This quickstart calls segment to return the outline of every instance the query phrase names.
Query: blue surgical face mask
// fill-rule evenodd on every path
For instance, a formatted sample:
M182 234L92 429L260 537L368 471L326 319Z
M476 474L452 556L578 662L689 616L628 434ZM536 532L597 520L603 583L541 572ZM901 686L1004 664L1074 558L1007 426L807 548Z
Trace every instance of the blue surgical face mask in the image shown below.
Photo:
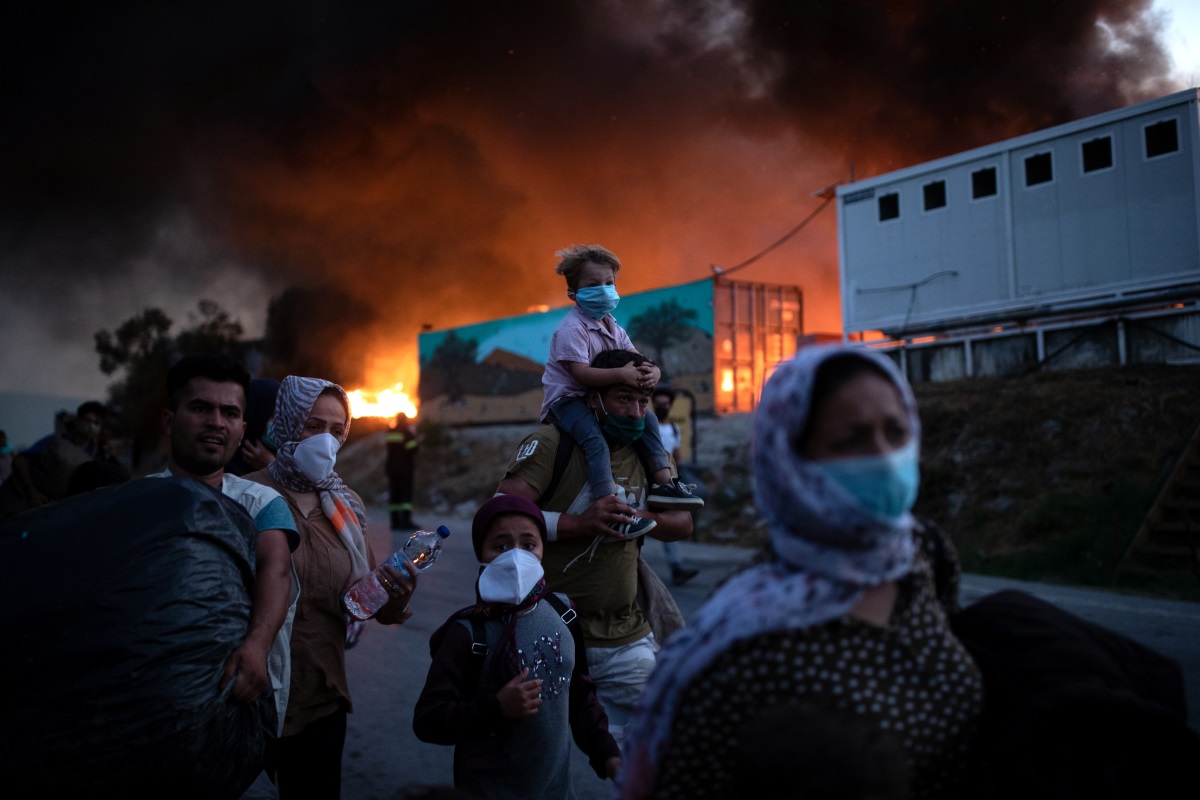
M849 492L865 509L882 517L894 519L910 510L916 499L919 487L918 447L915 439L904 446L885 455L857 457L814 462L818 469Z
M603 285L584 288L577 290L575 298L578 305L593 319L600 320L616 308L620 299L614 285Z

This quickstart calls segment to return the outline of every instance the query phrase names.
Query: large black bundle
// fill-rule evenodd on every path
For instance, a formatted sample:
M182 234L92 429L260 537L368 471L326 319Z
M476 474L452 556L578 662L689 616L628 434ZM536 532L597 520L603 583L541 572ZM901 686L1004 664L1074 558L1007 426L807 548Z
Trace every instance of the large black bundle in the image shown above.
M218 688L225 662L249 629L256 534L250 516L237 504L202 483L180 479L147 478L86 493L0 521L0 635L4 644L0 679L4 700L0 720L0 785L18 794L110 790L121 797L237 798L263 767L263 751L275 712L266 700L248 706L233 702Z
M1184 678L1179 663L1121 634L1085 620L1023 591L1004 590L975 601L952 620L953 630L983 672L986 705L968 763L968 788L961 795L976 800L1038 799L1097 800L1140 797L1170 800L1196 797L1195 766L1200 760L1200 734L1187 726Z

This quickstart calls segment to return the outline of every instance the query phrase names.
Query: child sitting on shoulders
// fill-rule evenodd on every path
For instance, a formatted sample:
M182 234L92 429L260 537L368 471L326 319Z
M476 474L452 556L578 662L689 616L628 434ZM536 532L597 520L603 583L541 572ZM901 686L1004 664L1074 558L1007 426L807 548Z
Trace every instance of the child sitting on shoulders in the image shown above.
M609 348L636 351L630 338L611 314L620 300L614 284L621 265L615 254L598 245L572 247L556 253L561 259L555 270L567 280L567 295L575 303L552 336L543 378L545 394L540 416L543 422L555 422L575 440L584 452L592 495L596 498L617 493L612 477L608 446L586 396L589 389L606 387L621 382L649 390L658 382L662 372L652 363L604 370L589 366L594 355ZM653 415L646 415L643 433L635 446L653 482L647 498L648 508L694 510L704 507L703 501L671 474L670 462ZM633 536L648 532L654 525L654 521L639 516L629 527L628 535Z
M614 779L620 765L620 749L608 729L608 719L587 670L586 655L572 604L565 596L547 592L540 563L547 534L544 516L535 504L521 496L499 494L480 506L472 525L473 550L483 566L476 583L477 603L454 613L430 638L432 662L414 711L413 728L420 741L454 746L454 786L490 799L563 800L574 797L570 772L570 743L573 737L600 778Z

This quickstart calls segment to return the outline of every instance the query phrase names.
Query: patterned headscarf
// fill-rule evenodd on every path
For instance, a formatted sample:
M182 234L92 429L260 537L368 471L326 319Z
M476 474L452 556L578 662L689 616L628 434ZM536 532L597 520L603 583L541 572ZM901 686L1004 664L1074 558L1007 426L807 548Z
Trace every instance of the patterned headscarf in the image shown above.
M805 347L791 360L780 365L765 386L755 417L751 453L757 509L768 523L769 553L765 559L734 575L717 590L684 628L677 632L659 656L655 670L642 695L630 733L621 792L623 798L647 797L654 789L658 759L671 728L680 697L693 678L736 642L777 631L809 628L842 616L853 608L867 589L909 574L914 558L913 519L907 512L893 521L867 512L849 492L797 452L794 446L807 426L813 403L813 387L819 367L833 357L851 355L877 365L899 390L914 440L919 443L920 428L914 395L892 360L871 350L835 345Z
M276 400L275 415L269 426L270 437L279 445L275 460L268 465L271 476L280 484L294 491L319 493L322 509L331 522L350 554L352 565L352 580L357 580L370 571L365 542L366 516L365 508L347 488L335 470L316 485L297 468L294 457L303 427L320 395L327 389L335 390L348 413L349 399L342 387L324 379L288 376L281 383ZM351 417L347 412L347 432Z

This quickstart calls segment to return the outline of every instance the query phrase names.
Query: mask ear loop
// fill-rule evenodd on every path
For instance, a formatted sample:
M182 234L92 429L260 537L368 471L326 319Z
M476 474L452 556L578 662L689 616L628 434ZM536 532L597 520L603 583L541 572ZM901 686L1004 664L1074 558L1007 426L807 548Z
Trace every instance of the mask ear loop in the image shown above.
M593 411L598 423L601 423L600 417L601 411L606 419L608 414L603 402L602 394L597 390L596 396L599 407L598 413L594 408Z

